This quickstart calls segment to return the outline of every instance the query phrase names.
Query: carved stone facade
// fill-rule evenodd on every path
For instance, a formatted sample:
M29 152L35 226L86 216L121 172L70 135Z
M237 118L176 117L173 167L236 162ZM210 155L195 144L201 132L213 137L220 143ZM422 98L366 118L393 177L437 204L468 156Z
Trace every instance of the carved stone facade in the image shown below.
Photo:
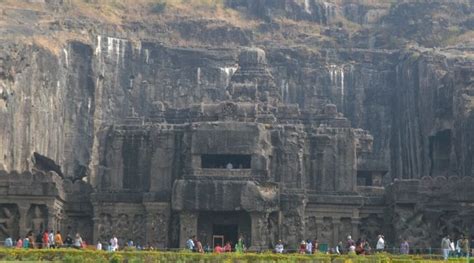
M336 104L324 103L319 108L303 109L298 105L285 102L266 63L265 52L259 49L244 49L239 56L239 67L226 85L227 100L172 107L161 101L154 101L149 118L138 119L133 115L117 124L98 128L97 136L104 142L94 148L98 157L94 162L94 174L84 180L65 178L53 171L24 174L1 174L0 179L0 239L9 235L16 238L30 231L38 232L47 229L60 230L68 234L81 233L87 242L106 241L116 235L122 244L131 239L137 244L158 247L183 247L187 238L196 235L205 245L228 240L234 243L242 236L248 248L256 250L272 247L280 238L290 248L295 248L302 239L315 239L333 246L350 235L354 238L365 238L372 242L379 233L385 233L391 243L407 237L414 246L433 246L444 233L474 233L471 223L474 219L472 190L474 186L471 178L443 177L395 181L386 190L381 182L385 171L360 160L360 156L371 152L373 138L366 130L352 128L350 122L337 111ZM373 185L358 185L358 181L372 181Z

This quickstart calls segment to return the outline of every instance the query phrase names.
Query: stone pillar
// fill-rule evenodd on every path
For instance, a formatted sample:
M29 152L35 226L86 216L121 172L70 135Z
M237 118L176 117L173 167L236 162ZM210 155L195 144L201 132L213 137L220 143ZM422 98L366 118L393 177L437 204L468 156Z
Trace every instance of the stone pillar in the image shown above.
M196 235L197 237L197 226L198 214L194 212L182 211L179 216L180 222L180 228L179 243L181 248L185 248L186 241L190 236Z
M27 221L28 211L30 207L30 204L23 203L19 203L18 205L19 215L20 216L19 221L19 234L22 238L30 229L32 227L27 225Z
M99 228L98 228L100 221L100 219L96 213L94 213L94 215L92 219L93 223L93 240L94 244L97 244L99 237Z
M268 214L260 212L250 212L251 222L251 243L250 250L257 250L268 249Z
M359 230L360 222L360 218L352 218L351 225L352 223L352 233L353 239L355 239L359 238Z
M57 228L56 221L56 214L57 212L54 206L54 204L47 204L47 223L45 227L45 229L51 230L55 230L56 226Z

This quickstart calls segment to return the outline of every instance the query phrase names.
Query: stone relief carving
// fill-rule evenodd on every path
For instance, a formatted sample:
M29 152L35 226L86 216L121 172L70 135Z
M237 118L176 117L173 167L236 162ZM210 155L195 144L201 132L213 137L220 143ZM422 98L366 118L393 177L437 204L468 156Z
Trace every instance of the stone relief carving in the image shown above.
M17 207L14 205L0 205L0 235L1 239L0 240L4 240L7 236L13 237L17 235L18 223L19 216L18 215Z
M98 230L99 240L108 240L113 235L112 230L112 216L109 214L101 214L99 217Z
M320 238L322 242L327 242L331 241L332 237L332 218L326 217L324 217L320 225Z
M316 217L314 216L309 216L311 217L306 217L305 222L305 230L306 236L311 237L317 237L318 232L317 230Z
M268 218L267 214L263 214L265 215L260 215L257 221L257 227L259 234L260 239L259 242L261 246L264 246L268 237L268 232L269 234L268 228L267 221L268 223ZM256 243L254 240L251 242Z
M463 227L463 222L459 215L456 211L451 211L453 212L444 212L439 218L437 227L438 231L438 233L437 231L439 237L443 236L447 234L458 236L459 235L463 232L462 225Z
M127 214L119 214L117 219L115 223L115 227L117 238L121 239L123 241L128 241L129 238L130 240L130 232L129 227L130 223L129 222L129 218Z
M278 241L279 237L278 217L278 213L271 213L268 218L268 244L272 247L274 247Z
M299 227L301 223L298 216L292 215L288 215L284 217L283 221L282 234L283 241L289 244L298 244L296 243L302 240L298 240L298 236L297 238L299 231Z
M395 238L398 240L405 238L407 238L413 247L430 247L430 244L433 238L438 238L436 237L432 237L431 232L431 228L432 226L430 221L426 219L422 211L416 211L412 208L404 208L400 207L395 209L395 214L392 221L395 231L399 235Z
M366 240L374 242L376 240L377 236L377 235L381 233L381 229L383 225L383 220L375 214L370 214L369 216L361 219L360 234L361 238L365 239Z
M34 231L32 232L36 233L40 232L46 229L47 225L47 209L45 205L38 205L32 204L28 212L28 222L29 230Z
M145 241L144 236L145 238L145 221L143 215L139 214L138 214L134 216L134 218L132 228L132 238L135 243L135 244L139 244L143 245Z

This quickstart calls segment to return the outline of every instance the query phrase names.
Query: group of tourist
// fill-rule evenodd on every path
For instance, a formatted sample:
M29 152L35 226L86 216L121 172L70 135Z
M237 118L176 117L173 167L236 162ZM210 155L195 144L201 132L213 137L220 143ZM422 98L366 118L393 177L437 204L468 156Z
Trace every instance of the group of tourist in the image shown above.
M372 254L373 250L368 241L360 238L356 241L353 240L351 236L347 236L346 247L342 246L342 242L339 242L334 251L338 254L346 253L351 254L363 255ZM386 244L385 243L385 236L381 234L377 236L377 241L375 245L375 252L384 252ZM403 254L408 253L409 250L407 241L405 239L404 243L405 247L402 251L402 244L400 247L400 252Z
M33 231L29 231L24 238L18 238L15 243L11 237L7 237L5 240L5 247L11 247L22 248L26 249L33 248L39 249L44 248L54 248L71 247L80 249L86 246L86 243L81 238L80 234L76 234L74 240L68 233L65 240L63 240L60 230L55 233L52 229L51 231L45 230L46 231L41 231L35 236Z
M68 233L64 241L60 231L50 231L46 230L35 235L32 230L23 238L19 238L15 243L11 237L7 237L4 243L5 247L13 247L26 249L31 248L60 248L67 247L80 249L86 247L86 243L78 232L73 239ZM201 242L195 236L191 236L186 242L186 248L190 251L201 253L212 252L216 253L239 252L244 252L246 249L243 237L239 237L238 241L234 246L230 241L226 241L225 245L217 243L213 249L207 244L203 246ZM457 240L451 239L447 234L441 241L441 249L444 260L450 257L468 257L470 250L470 243L466 235L461 235ZM349 234L345 244L340 240L335 247L323 252L335 254L349 254L366 255L374 252L368 241L360 238L355 242ZM302 240L298 247L297 252L301 254L314 254L320 251L320 245L317 238L310 240ZM119 250L119 242L117 237L113 236L109 242L98 242L96 246L97 250L115 251ZM385 251L386 244L384 235L379 234L375 246L375 252L381 252ZM403 239L399 247L399 254L409 254L410 248L407 239ZM283 242L279 240L274 247L274 253L286 253ZM141 250L147 250L147 248L136 245L136 247L131 239L126 243L126 247ZM148 247L149 250L154 248Z
M212 252L220 254L221 253L225 253L234 251L235 252L244 252L246 249L243 239L243 237L240 237L234 247L232 245L231 241L226 241L225 245L218 243L217 242L215 246L213 249L207 244L203 247L201 241L197 239L195 235L192 236L187 239L186 244L186 249L193 252L204 253Z
M312 241L308 239L309 240L302 240L302 242L300 244L298 252L301 254L312 254L316 253L319 249L319 244L317 240L318 239L315 239ZM281 239L275 247L275 252L279 253L283 253L281 251L282 249ZM278 250L277 248L278 246Z
M370 254L372 250L369 243L365 240L361 239L354 241L351 236L348 236L345 246L342 241L338 242L337 246L326 251L322 252L336 254L352 254L363 255ZM298 248L297 252L300 254L314 254L320 252L320 245L317 238L313 240L302 240ZM383 235L379 235L376 246L376 251L383 251L385 247L385 241ZM285 252L283 243L280 239L274 247L274 253L283 253ZM407 254L409 250L408 245L405 239L403 244L404 248L401 252Z
M470 247L470 243L468 238L464 235L460 235L460 236L455 243L455 238L451 239L450 240L450 235L446 235L441 241L441 246L443 257L446 261L449 257L469 257Z

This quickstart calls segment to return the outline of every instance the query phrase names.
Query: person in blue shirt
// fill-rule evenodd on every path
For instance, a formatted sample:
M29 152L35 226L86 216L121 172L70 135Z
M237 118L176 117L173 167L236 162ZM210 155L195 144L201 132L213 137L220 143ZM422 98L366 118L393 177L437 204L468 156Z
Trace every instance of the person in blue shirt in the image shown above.
M5 240L5 247L9 248L13 247L13 241L11 237L9 235Z
M189 238L186 242L186 248L192 251L194 251L195 246L194 242L195 236L193 236Z

